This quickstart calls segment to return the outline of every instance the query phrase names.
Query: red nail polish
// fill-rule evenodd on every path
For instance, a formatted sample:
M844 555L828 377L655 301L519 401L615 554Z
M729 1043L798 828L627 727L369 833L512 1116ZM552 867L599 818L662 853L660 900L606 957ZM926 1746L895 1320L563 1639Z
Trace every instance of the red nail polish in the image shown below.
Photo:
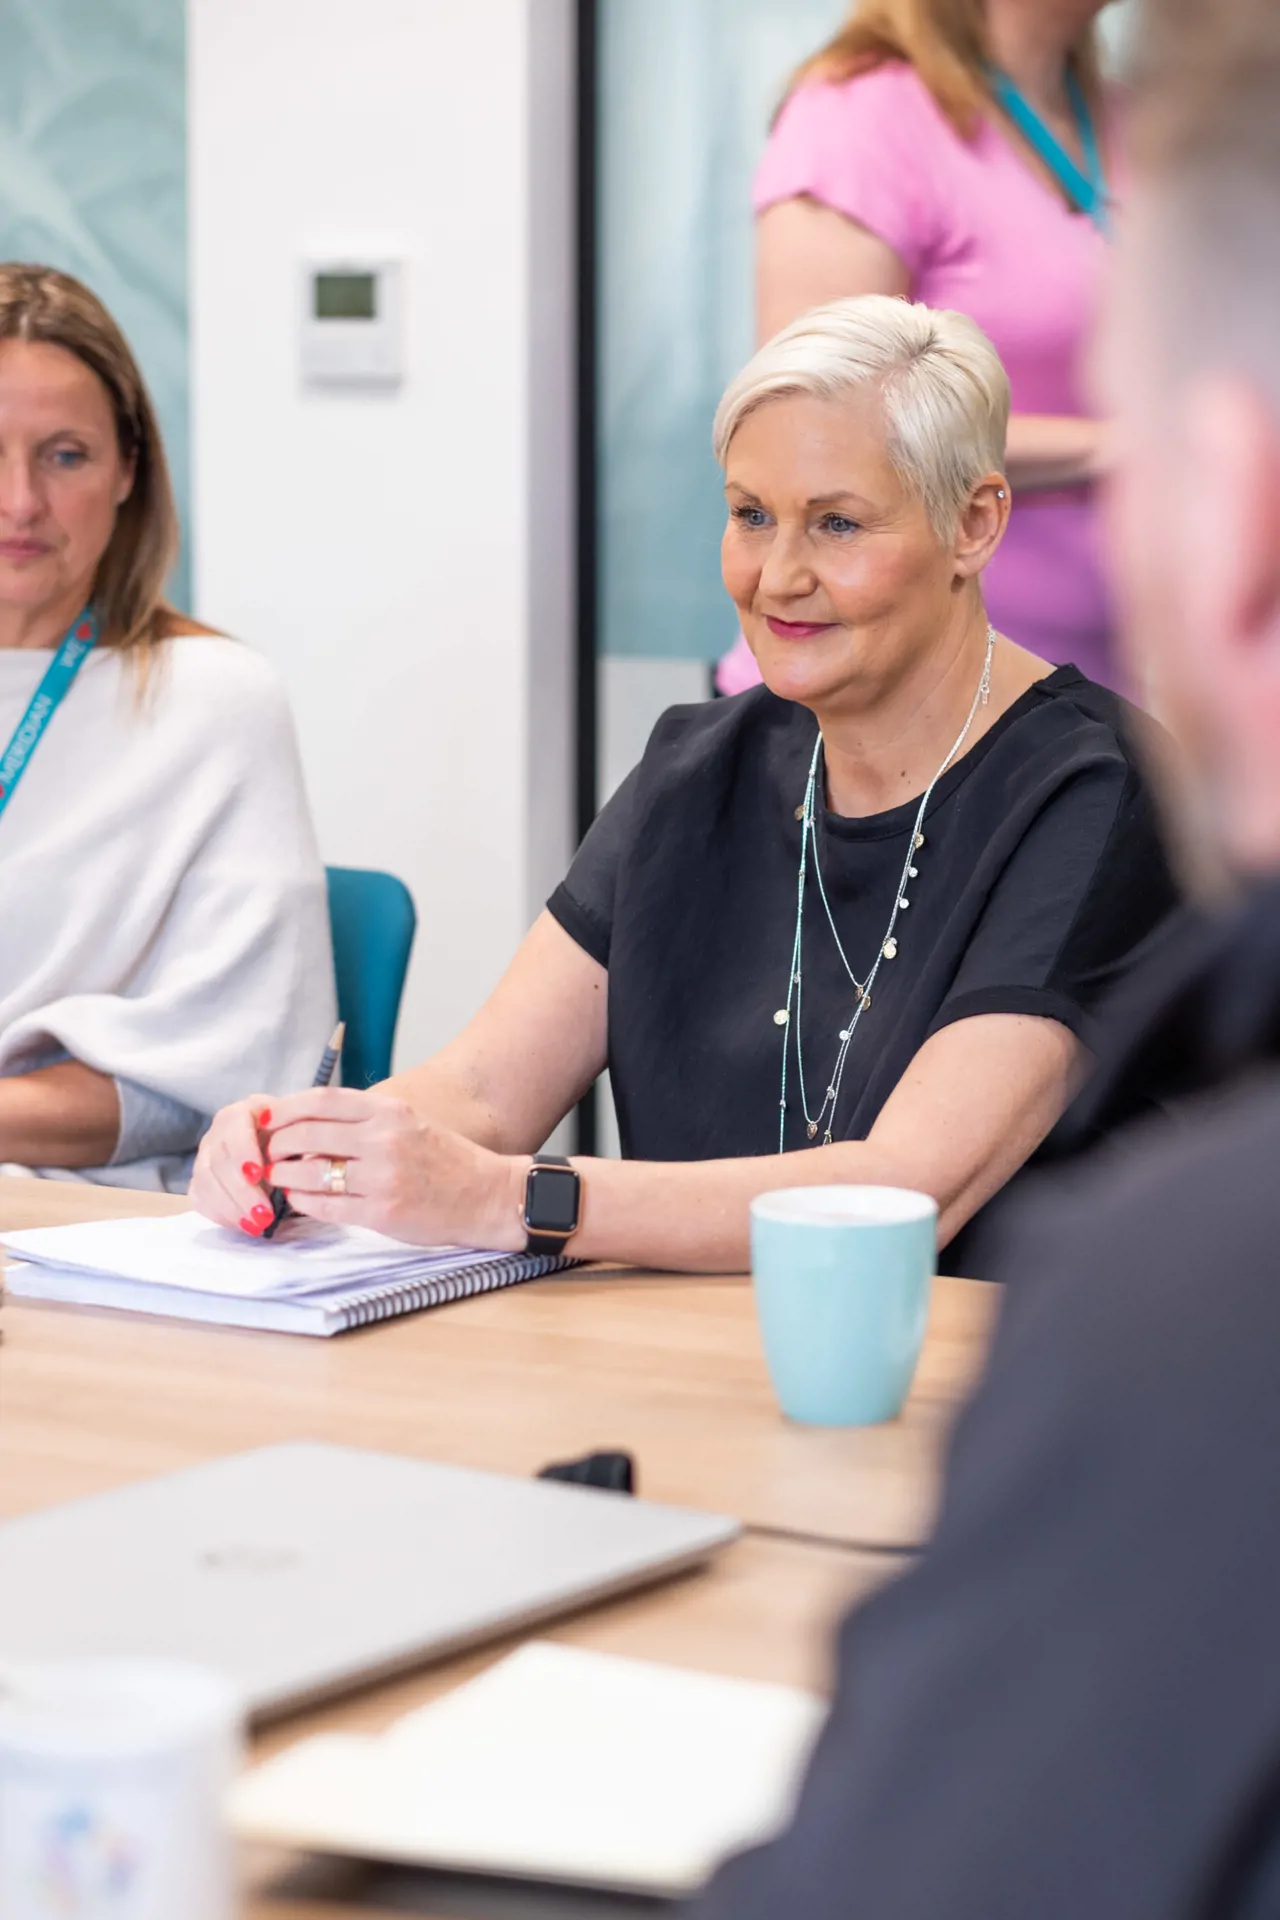
M268 1126L271 1121L271 1109L265 1108L258 1113L256 1124L260 1127Z
M253 1236L257 1236L260 1230L254 1221L248 1217L241 1217L238 1224L242 1231Z
M252 1184L258 1184L264 1177L264 1167L253 1161L246 1161L242 1166L242 1172L245 1178Z
M271 1208L264 1203L256 1204L251 1210L250 1219L264 1226L270 1223L273 1216Z

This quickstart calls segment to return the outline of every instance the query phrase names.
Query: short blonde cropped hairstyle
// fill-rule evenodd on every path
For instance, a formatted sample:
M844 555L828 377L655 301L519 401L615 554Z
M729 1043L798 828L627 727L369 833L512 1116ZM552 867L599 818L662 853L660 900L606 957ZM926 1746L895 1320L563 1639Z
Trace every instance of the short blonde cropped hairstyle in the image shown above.
M839 299L802 315L767 342L727 387L717 410L713 430L714 453L723 468L734 433L749 415L771 400L800 394L833 401L870 386L879 391L885 412L887 456L904 483L921 499L939 540L953 539L957 520L978 481L986 474L1003 471L1010 400L1009 382L1003 364L986 334L966 315L881 294Z

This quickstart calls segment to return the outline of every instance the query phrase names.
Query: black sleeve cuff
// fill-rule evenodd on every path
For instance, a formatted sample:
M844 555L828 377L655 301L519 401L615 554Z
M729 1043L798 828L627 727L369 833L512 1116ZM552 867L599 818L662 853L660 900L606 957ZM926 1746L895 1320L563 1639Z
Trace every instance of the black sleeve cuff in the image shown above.
M610 950L610 929L602 923L569 892L566 884L562 882L547 901L547 910L574 942L595 961L607 970Z
M945 1002L929 1027L927 1038L962 1019L991 1014L1013 1014L1051 1019L1061 1024L1078 1038L1088 1041L1089 1019L1084 1009L1069 996L1047 988L1011 986L983 988L961 994Z

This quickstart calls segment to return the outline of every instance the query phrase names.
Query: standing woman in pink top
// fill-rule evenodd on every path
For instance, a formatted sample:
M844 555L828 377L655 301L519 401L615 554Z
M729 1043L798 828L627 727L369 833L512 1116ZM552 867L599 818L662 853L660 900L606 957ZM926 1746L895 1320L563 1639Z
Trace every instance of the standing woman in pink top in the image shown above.
M840 35L801 71L774 125L755 183L758 334L765 341L800 313L842 294L888 293L970 314L993 341L1009 374L1012 397L1007 466L1016 501L1006 538L984 580L995 626L1038 655L1114 685L1110 608L1102 568L1093 484L1103 464L1106 428L1089 414L1080 368L1106 260L1112 140L1095 56L1093 22L1106 0L863 0ZM741 639L717 671L720 691L734 693L759 680L755 662Z

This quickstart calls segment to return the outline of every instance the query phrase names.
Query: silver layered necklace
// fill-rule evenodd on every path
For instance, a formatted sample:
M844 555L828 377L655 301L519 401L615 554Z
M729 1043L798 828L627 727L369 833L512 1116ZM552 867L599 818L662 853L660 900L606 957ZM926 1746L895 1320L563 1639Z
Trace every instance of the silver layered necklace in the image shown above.
M832 1143L835 1116L849 1050L862 1017L870 1011L874 985L882 963L896 959L899 950L897 932L899 917L909 909L908 884L918 877L917 857L926 844L923 829L926 812L936 786L963 748L980 707L988 705L996 633L988 624L986 652L980 680L964 726L920 800L889 919L866 979L859 980L851 967L828 900L821 869L815 819L823 747L821 731L816 739L801 810L802 832L797 888L797 912L786 1003L772 1018L784 1030L779 1110L779 1153L785 1151L789 1057L794 1033L797 1081L809 1142ZM826 919L854 996L851 1015L839 1032L835 1062L817 1112L811 1112L805 1077L802 1038L803 955L803 918L811 845L813 869Z

